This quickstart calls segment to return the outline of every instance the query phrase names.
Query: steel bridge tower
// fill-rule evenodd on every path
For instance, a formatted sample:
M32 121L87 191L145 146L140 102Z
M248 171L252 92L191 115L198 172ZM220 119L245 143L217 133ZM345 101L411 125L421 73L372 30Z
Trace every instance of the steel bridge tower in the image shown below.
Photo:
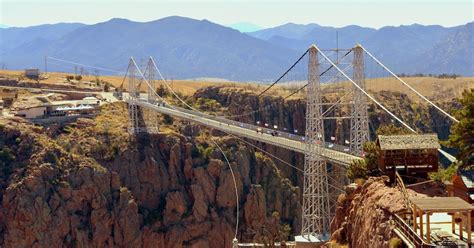
M308 79L308 84L306 114L306 134L305 141L306 143L305 152L303 198L302 229L301 233L304 238L311 241L327 240L329 233L330 215L327 166L325 159L317 154L321 154L316 150L322 148L316 144L324 144L324 135L321 96L320 77L318 55L317 49L314 45L309 48Z
M139 133L138 106L137 104L139 91L138 87L137 70L136 64L133 58L130 58L128 69L128 86L129 96L128 100L129 126L129 130L130 134L135 134Z
M155 74L156 76L154 64L152 57L150 57L148 61L147 66L145 70L145 78L146 78L148 82L147 87L147 94L148 98L147 99L149 103L156 103L157 101L157 97L155 93L156 89Z
M369 141L369 130L367 97L358 89L353 84L353 105L351 111L351 119L350 142L350 152L355 155L361 155L363 152L363 146L365 142ZM353 81L358 85L364 90L366 89L365 84L364 64L363 49L360 45L356 45L353 50L354 55L353 62Z
M145 86L147 90L147 101L152 104L158 103L157 99L156 90L156 83L155 79L156 71L155 64L151 56L148 61L147 65L145 69L145 74L144 76L147 82ZM148 133L158 133L158 117L157 113L149 109L147 109L145 113L144 120L144 124Z
M156 73L153 60L151 56L142 75L138 68L138 67L133 58L130 59L126 78L127 77L129 96L127 101L128 105L129 121L129 133L133 135L141 132L154 133L158 133L158 115L152 110L142 108L136 104L139 100L140 89L143 83L145 83L147 94L147 101L152 104L157 104L156 85L155 77Z

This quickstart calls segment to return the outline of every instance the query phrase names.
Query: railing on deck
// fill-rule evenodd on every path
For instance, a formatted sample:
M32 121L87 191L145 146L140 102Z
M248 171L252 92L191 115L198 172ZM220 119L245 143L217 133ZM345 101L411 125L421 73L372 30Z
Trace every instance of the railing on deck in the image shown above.
M405 221L400 217L396 214L392 214L392 219L395 225L395 228L399 231L417 248L429 248L436 247L436 246L425 242Z
M403 197L405 204L406 207L408 211L411 211L412 208L410 200L409 201L408 191L407 191L405 186L403 180L397 171L395 171L395 177L396 183L399 187Z
M138 101L138 104L144 107L152 108L162 113L174 115L186 119L194 121L213 128L229 131L234 134L270 144L279 146L299 152L304 152L306 148L305 147L304 137L297 135L279 131L277 133L272 129L248 124L206 114L182 108L176 107L170 108L160 104L152 104L145 101ZM347 153L348 148L329 143L325 143L323 144L315 144L319 149L319 155L328 159L329 162L341 163L348 166L353 160L362 158ZM275 137L271 136L272 132ZM262 132L257 132L258 129Z
M305 141L305 137L300 135L290 133L282 131L255 125L249 124L228 119L203 113L179 107L173 107L173 108L185 113L188 113L194 115L203 117L209 119L215 120L219 122L252 130L256 131L259 127L263 133L271 134L272 132L277 131L277 137L280 137L296 141L303 142ZM349 153L349 147L329 142L323 142L325 143L320 145L329 149L347 153Z

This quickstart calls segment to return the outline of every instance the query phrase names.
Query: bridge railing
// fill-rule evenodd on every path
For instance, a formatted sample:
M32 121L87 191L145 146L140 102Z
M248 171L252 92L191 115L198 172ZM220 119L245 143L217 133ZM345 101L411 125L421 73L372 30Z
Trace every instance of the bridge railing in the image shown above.
M301 136L294 135L293 139L287 138L280 134L273 137L266 131L276 131L271 129L225 119L225 118L213 116L186 109L175 107L172 108L165 106L161 103L154 104L146 101L139 100L137 103L143 107L152 108L161 113L167 114L205 125L223 131L228 131L236 135L249 138L253 140L260 141L269 144L282 147L299 152L304 153L306 144L303 137ZM349 165L354 159L360 159L359 157L349 154L346 150L342 151L333 150L324 146L315 144L318 148L318 154L323 157L327 158L331 162L345 165ZM256 131L260 127L264 133ZM281 133L288 135L288 133L280 132Z
M436 245L430 244L425 242L407 223L400 217L396 214L392 214L392 220L395 225L395 228L399 231L417 248L431 248L436 247Z
M301 142L305 142L305 137L300 135L290 133L265 127L250 124L236 121L203 113L192 110L187 109L178 107L173 107L180 111L199 116L206 118L211 119L227 124L237 126L248 129L256 131L260 129L263 133L270 134L270 135L276 131L275 136ZM338 151L340 152L349 153L349 147L334 143L330 142L324 142L324 147L329 149Z
M396 183L400 189L400 190L402 194L405 205L407 209L411 210L412 206L410 201L409 198L408 192L403 181L403 180L398 172L399 171L395 171L395 175Z

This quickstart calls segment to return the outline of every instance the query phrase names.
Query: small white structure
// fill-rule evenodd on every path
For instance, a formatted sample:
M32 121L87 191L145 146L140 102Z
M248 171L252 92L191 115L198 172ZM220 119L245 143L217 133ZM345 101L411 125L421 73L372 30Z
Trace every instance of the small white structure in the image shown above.
M78 103L82 104L93 105L98 105L100 104L100 100L98 98L91 96L87 96L89 97L85 97Z
M35 68L31 68L29 69L25 69L25 76L29 78L39 78L40 72L39 74L39 69Z

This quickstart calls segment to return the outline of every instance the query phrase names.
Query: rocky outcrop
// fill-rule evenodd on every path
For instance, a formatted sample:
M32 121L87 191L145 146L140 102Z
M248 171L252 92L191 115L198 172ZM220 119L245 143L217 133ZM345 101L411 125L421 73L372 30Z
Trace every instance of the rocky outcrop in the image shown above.
M194 99L209 99L216 100L225 111L221 115L229 116L238 121L254 124L258 121L283 128L290 132L297 130L299 134L304 134L306 122L305 118L306 100L302 97L292 97L286 100L276 94L266 94L259 98L257 93L263 90L256 88L234 87L222 86L212 86L200 89L194 95ZM370 92L388 108L410 125L425 133L434 132L438 133L440 139L447 139L451 122L449 119L430 106L421 104L410 99L406 94L388 91ZM344 140L350 140L350 119L332 120L325 120L325 140L331 143L331 135L344 146ZM302 154L265 144L254 142L260 147L289 163L303 169L304 158ZM369 114L371 141L376 139L374 131L382 124L390 124L393 120L390 116L374 104L369 102ZM291 180L294 185L303 187L303 178L301 173L279 161L275 161L282 174ZM344 109L333 108L326 113L327 117L345 115L351 111L346 106ZM335 102L339 94L327 94L322 100L326 102ZM444 109L450 109L456 106L456 101L440 103ZM327 111L330 105L323 105L323 112ZM247 115L241 115L245 113L252 113ZM281 96L286 96L289 92Z
M347 244L351 247L357 248L370 247L389 247L388 242L395 234L391 231L395 228L391 223L390 219L392 214L405 210L405 208L402 194L397 188L387 187L388 177L371 177L362 186L353 185L346 187L346 193L339 196L335 216L331 223L331 231L332 235L331 239L341 244Z
M264 191L260 185L252 185L247 198L246 202L244 206L244 213L245 221L250 229L255 229L259 224L265 223L266 219L266 204L265 195Z
M298 199L299 191L280 172L271 160L236 140L228 137L221 137L215 140L221 146L230 162L231 170L222 155L209 140L205 130L199 130L199 136L191 138L172 132L149 135L140 135L133 139L125 132L127 124L122 105L110 105L94 120L80 120L62 129L56 129L52 132L31 125L18 119L2 119L1 156L5 148L12 152L8 164L0 175L2 206L0 213L0 247L59 247L70 246L91 247L230 247L235 234L236 210L239 209L239 220L238 239L244 241L252 241L252 234L246 232L249 226L263 224L267 216L277 210L281 216L281 221L290 225L294 234L299 231L300 206ZM239 200L236 201L234 184L237 188Z
M2 182L8 186L0 191L2 198L2 207L0 211L1 236L0 243L1 247L109 247L139 247L141 243L140 218L137 204L128 190L121 187L120 179L116 173L105 170L93 160L82 158L69 154L56 144L39 133L41 130L30 126L19 119L13 119L1 123L2 130L0 139L2 144L2 154L15 157L15 160L2 160L2 169L9 172L2 175Z
M300 192L298 186L303 184L300 171L279 162L275 164L272 160L236 139L214 133L176 120L170 122L160 119L160 133L130 137L127 132L126 106L118 104L104 106L101 113L93 120L81 119L65 127L44 128L36 127L19 119L0 119L0 199L2 206L0 210L0 247L42 247L46 245L54 247L230 247L238 217L240 225L236 236L243 241L252 241L254 234L251 230L266 223L273 212L277 212L281 222L289 225L293 234L300 232ZM355 247L376 247L385 244L391 228L387 221L388 212L398 211L398 193L389 189L382 193L377 190L385 185L382 180L371 179L352 193L348 192L346 201L337 208L338 214L332 226L335 233ZM233 115L274 103L277 108L240 119L251 123L258 120L297 130L304 130L304 102L300 99L283 100L272 97L257 98L255 93L217 87L210 87L196 93L196 97L216 99L220 106ZM264 144L257 144L269 152L300 168L303 166L303 155ZM230 164L210 140L212 138L221 146ZM235 187L238 194L238 202L235 196Z

